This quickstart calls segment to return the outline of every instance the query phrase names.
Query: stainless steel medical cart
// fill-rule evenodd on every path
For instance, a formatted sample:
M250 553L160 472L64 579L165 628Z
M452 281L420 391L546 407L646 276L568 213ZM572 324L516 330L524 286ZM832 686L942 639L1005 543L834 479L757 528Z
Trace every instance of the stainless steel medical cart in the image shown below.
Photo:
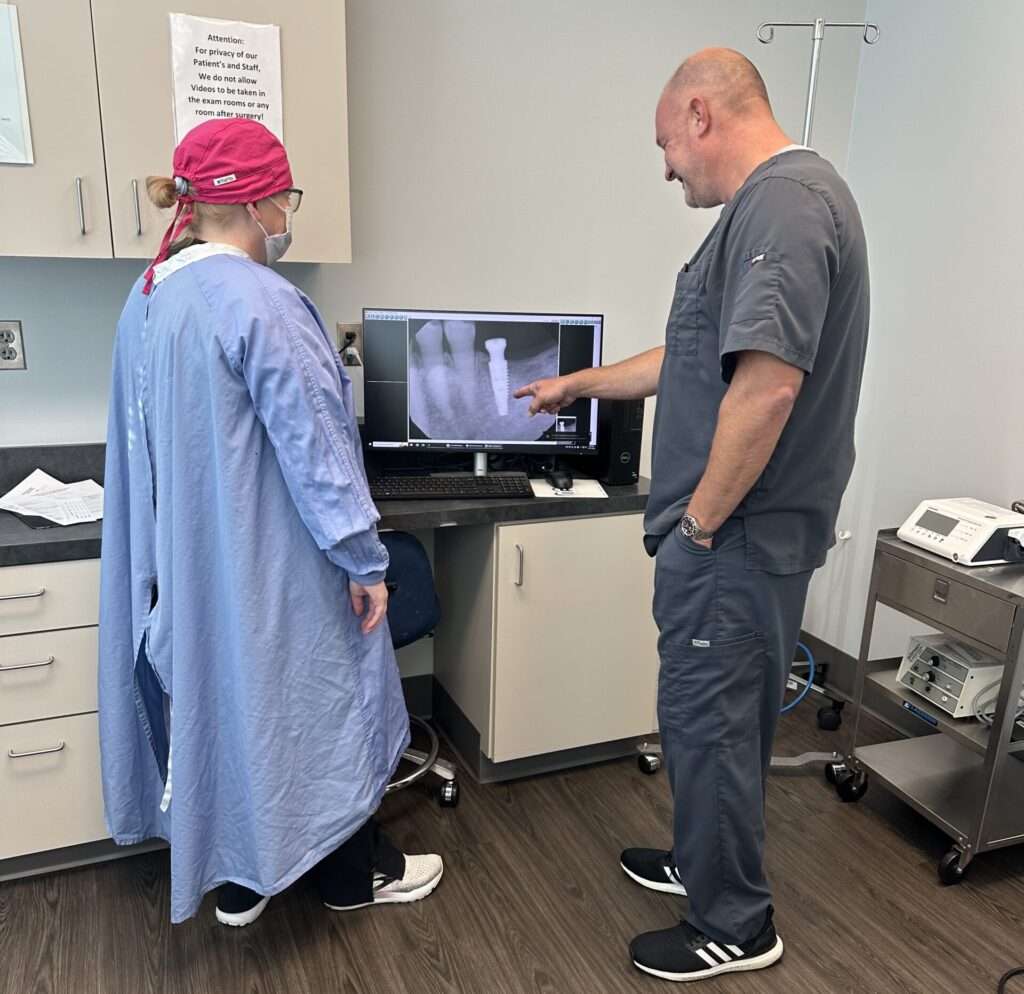
M950 836L955 845L939 862L939 876L944 884L958 883L976 854L1024 841L1024 726L1014 718L1024 676L1024 565L965 568L897 539L895 529L878 534L856 675L845 760L827 764L824 772L843 800L854 801L864 794L870 776ZM1005 664L992 729L974 719L956 719L896 682L899 659L868 660L877 604L883 604L1000 659ZM921 735L872 745L857 745L862 705L867 687L903 708L920 721Z

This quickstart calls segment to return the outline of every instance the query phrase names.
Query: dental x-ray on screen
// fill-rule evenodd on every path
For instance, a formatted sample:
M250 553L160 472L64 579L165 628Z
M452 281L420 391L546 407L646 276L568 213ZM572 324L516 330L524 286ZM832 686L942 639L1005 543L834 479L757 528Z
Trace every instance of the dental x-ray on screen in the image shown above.
M534 381L601 364L601 316L369 310L364 312L364 373L367 444L377 448L514 449L518 451L542 451L553 447L584 452L596 447L596 401L583 398L556 415L529 415L530 398L516 399L511 395L518 388Z

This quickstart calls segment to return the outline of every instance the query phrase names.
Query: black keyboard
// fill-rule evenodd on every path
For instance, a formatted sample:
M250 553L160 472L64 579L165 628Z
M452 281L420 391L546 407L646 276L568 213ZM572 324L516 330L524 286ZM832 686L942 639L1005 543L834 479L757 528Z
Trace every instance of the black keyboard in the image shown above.
M519 471L489 472L486 476L478 477L468 472L421 475L386 475L369 480L371 498L375 500L418 500L441 499L455 500L485 498L530 498L534 495L527 473Z

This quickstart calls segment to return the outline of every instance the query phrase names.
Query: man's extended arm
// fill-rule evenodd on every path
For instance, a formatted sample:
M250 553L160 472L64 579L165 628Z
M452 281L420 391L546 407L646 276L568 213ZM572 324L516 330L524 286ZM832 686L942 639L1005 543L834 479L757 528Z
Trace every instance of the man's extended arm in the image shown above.
M600 399L635 399L655 395L665 349L662 345L615 364L582 370L571 374L535 381L515 391L514 398L531 397L530 416L540 413L553 414L573 403L579 397L592 397Z

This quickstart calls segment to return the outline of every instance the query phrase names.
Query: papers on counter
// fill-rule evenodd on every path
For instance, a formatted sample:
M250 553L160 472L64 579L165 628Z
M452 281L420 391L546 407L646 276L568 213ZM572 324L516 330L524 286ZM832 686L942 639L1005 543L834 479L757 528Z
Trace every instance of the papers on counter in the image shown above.
M0 499L0 509L31 517L41 517L61 525L69 525L101 520L103 516L103 488L91 479L71 484L64 484L40 470L36 470L20 484Z

